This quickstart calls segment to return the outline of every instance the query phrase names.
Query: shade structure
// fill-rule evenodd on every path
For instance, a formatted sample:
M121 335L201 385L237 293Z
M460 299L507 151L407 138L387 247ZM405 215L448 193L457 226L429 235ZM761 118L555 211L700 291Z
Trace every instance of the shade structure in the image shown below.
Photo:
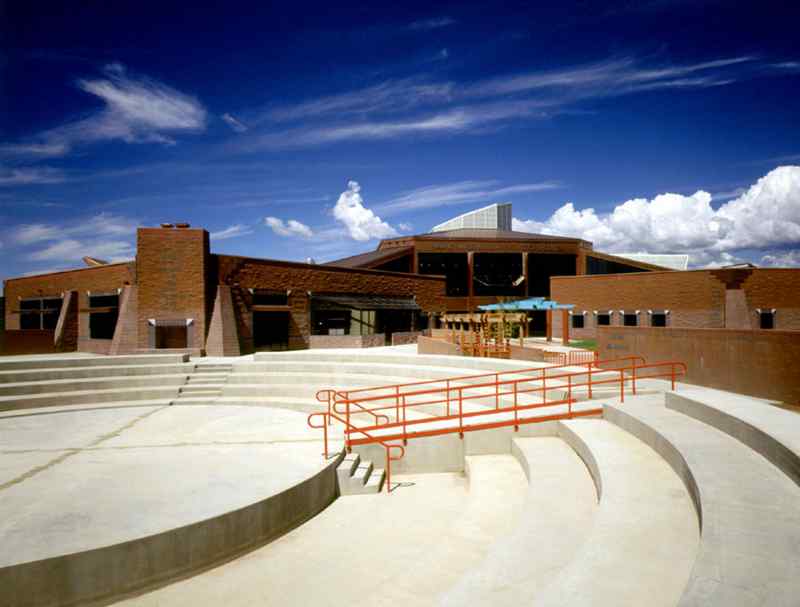
M485 311L524 311L547 310L556 310L554 309L568 310L574 307L572 304L563 304L541 297L536 297L527 299L500 303L490 304L478 306L479 309Z

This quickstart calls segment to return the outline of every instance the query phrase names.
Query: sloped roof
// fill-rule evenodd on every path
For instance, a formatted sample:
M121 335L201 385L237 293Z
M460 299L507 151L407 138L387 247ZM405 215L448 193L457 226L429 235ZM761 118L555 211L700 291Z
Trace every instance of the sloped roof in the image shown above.
M324 265L329 265L350 268L369 268L405 255L412 253L413 247L398 247L381 250L376 250L325 263Z
M614 256L632 260L638 262L645 263L675 270L687 270L688 266L689 254L658 254L636 253L614 253Z

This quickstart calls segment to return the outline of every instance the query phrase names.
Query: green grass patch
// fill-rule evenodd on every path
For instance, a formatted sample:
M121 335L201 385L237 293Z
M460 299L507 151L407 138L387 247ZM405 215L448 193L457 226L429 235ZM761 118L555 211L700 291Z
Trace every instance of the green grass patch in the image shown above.
M571 340L569 344L571 347L575 347L595 351L597 350L597 344L596 340L588 339L583 340Z

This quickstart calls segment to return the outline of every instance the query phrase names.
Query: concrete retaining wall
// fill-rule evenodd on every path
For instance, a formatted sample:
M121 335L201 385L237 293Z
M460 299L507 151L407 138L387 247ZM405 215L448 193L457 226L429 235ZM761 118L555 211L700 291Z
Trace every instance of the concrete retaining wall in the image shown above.
M686 382L794 404L800 402L800 331L745 330L725 329L685 329L630 327L603 327L598 329L598 350L601 360L631 355L640 355L649 361L683 361L689 367Z
M417 341L418 347L418 354L427 354L444 355L461 356L462 353L458 345L439 339L420 336Z
M40 560L0 569L0 603L5 607L59 606L64 607L109 600L124 595L145 590L188 574L262 545L289 531L319 513L336 498L335 469L342 455L332 460L317 474L294 486L255 504L209 519L154 535L102 548Z
M315 349L344 348L363 348L384 346L386 338L384 333L379 334L365 335L311 335L309 339L309 349Z

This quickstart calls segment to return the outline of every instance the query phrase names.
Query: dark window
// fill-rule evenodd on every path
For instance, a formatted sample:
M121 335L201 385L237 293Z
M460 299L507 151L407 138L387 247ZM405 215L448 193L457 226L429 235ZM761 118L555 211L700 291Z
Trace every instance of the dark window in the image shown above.
M288 296L286 291L275 291L257 290L253 292L253 305L288 305Z
M586 270L589 275L613 274L639 272L644 272L649 271L644 269L613 261L603 259L592 256L587 256Z
M651 318L651 327L666 327L667 323L667 313L652 313Z
M288 350L289 327L290 321L288 312L265 312L257 311L253 313L253 333L254 347L259 350Z
M113 339L114 333L118 318L119 295L115 293L114 294L103 294L89 295L89 306L90 310L95 309L98 311L90 311L89 319L90 339Z
M419 253L418 258L418 269L420 274L446 275L446 296L468 296L468 265L466 253Z
M555 276L571 276L576 275L576 256L563 254L540 254L528 253L528 295L535 296L550 297L550 277Z
M114 332L117 321L117 311L111 312L94 312L89 315L90 335L90 339L113 339Z
M766 311L764 312L760 312L760 329L774 329L774 313L771 311Z
M638 326L638 315L633 313L627 313L623 315L623 326Z
M60 313L62 302L62 298L45 298L27 299L19 302L20 312L20 328L23 330L55 330Z
M584 328L584 316L581 314L574 314L571 316L572 320L572 329L580 329Z
M155 347L161 349L183 349L188 347L188 329L186 325L182 323L180 324L173 324L157 325L155 332Z
M315 310L313 313L313 322L312 333L315 335L342 335L349 334L351 325L351 310Z
M611 323L611 315L607 313L598 313L596 322L598 326L609 326Z
M119 296L116 294L104 294L100 295L89 295L89 308L99 308L118 307L119 303Z
M473 257L473 282L474 294L480 296L505 295L525 295L525 278L523 272L523 261L521 253L475 253Z

